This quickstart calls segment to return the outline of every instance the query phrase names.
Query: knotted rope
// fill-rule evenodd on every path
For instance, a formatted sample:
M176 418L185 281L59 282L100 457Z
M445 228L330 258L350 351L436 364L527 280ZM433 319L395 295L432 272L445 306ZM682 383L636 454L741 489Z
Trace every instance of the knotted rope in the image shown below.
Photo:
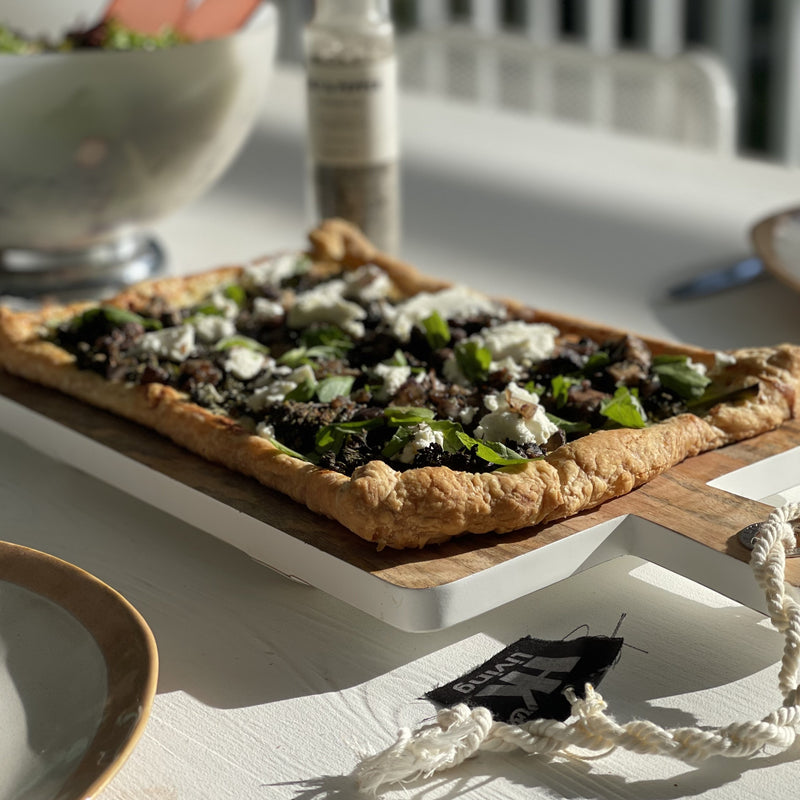
M481 751L507 752L519 749L526 753L574 756L570 748L580 748L601 757L619 747L636 753L667 755L681 760L695 762L714 756L739 757L750 756L769 744L784 750L792 745L800 728L800 687L797 680L800 663L800 605L785 581L786 550L795 547L796 543L791 521L800 517L800 502L776 509L762 525L754 546L750 563L756 580L765 593L768 612L773 625L786 637L778 684L784 704L760 720L737 723L714 729L692 727L664 728L644 720L636 720L620 725L605 713L606 703L590 684L585 685L585 697L579 698L571 688L565 693L571 705L571 717L565 722L540 718L517 726L495 721L487 708L470 708L463 704L441 710L434 723L413 732L406 728L399 731L397 741L384 751L363 760L354 772L362 791L375 793L385 785L423 778L456 766Z

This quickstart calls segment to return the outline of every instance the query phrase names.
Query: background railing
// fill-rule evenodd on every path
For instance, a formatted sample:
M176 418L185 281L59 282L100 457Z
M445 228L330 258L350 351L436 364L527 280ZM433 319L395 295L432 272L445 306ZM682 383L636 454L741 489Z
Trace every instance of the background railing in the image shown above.
M688 52L701 52L718 63L734 93L732 146L744 154L770 157L792 165L800 165L800 0L393 0L392 8L400 38L413 36L444 37L455 28L485 43L500 39L517 47L528 43L533 48L580 47L597 57L636 53L665 62ZM300 32L313 7L313 0L278 0L283 17L282 58L294 62L301 58Z

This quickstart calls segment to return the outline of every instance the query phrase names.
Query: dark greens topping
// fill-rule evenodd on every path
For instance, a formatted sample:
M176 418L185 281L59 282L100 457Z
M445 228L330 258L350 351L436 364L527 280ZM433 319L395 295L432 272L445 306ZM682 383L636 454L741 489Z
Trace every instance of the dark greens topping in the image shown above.
M601 402L600 413L610 421L620 427L635 428L644 428L647 424L646 414L638 398L638 392L636 388L629 388L625 386L618 386L613 396Z
M330 326L307 329L299 335L299 341L300 345L285 352L280 359L280 363L287 366L296 367L322 360L342 359L353 346L353 342L351 338L338 328Z
M300 453L286 446L272 436L265 434L260 434L266 438L276 449L285 454L304 461L310 461L307 457Z
M564 375L556 375L551 380L551 384L550 389L552 400L556 408L561 408L569 402L569 391L570 387L580 383L580 378Z
M249 337L238 334L225 337L217 341L214 346L217 351L232 349L236 347L240 347L265 354L269 354L269 347Z
M505 466L524 463L530 459L501 443L477 439L464 432L462 425L451 420L435 419L435 413L431 409L412 407L388 407L382 415L363 420L327 425L320 429L315 440L317 457L337 456L350 437L365 438L366 433L381 430L383 438L390 435L380 454L386 459L394 459L402 454L413 441L420 426L424 426L441 435L442 444L428 445L442 453L459 454L461 458L466 457L473 461L483 462L485 470L489 465L500 465Z
M446 320L442 318L438 312L434 311L431 315L424 319L422 323L424 330L427 342L431 350L437 350L446 346L451 341L451 334L449 326Z
M724 391L714 390L712 386L699 398L688 403L688 409L694 413L699 414L709 410L715 406L723 403L730 404L745 401L749 399L753 399L758 395L759 389L757 383L733 390Z
M232 418L269 439L280 451L347 474L374 459L385 459L398 469L442 466L475 472L514 468L548 454L566 441L601 429L640 428L683 412L704 413L718 403L746 401L758 387L728 388L682 355L653 355L641 340L631 335L603 342L586 339L560 341L551 355L535 360L494 359L480 331L510 321L503 311L466 318L434 311L414 325L410 337L397 338L385 312L390 300L360 300L356 280L342 297L365 310L359 325L317 323L293 329L287 313L263 314L276 301L288 308L298 294L332 278L302 268L279 280L249 280L228 285L191 307L177 308L158 296L135 312L108 306L94 307L56 327L52 339L75 355L79 367L92 370L111 380L142 384L156 382L175 387L203 407ZM334 319L328 307L322 317Z
M78 336L90 335L89 331L100 329L107 331L117 328L121 328L128 324L140 325L145 330L156 330L162 328L162 324L157 320L149 317L145 317L128 310L108 306L104 307L90 308L72 320L70 326L74 334Z
M320 380L316 387L316 391L317 399L322 403L329 403L339 397L348 397L353 387L355 377L347 375L334 375Z
M702 397L711 381L709 377L704 373L692 368L687 356L679 355L661 355L653 358L652 369L660 380L663 386L673 391L681 397L688 400L694 400Z
M474 341L466 341L455 345L455 356L459 368L470 383L477 384L484 382L487 378L492 360L491 352Z

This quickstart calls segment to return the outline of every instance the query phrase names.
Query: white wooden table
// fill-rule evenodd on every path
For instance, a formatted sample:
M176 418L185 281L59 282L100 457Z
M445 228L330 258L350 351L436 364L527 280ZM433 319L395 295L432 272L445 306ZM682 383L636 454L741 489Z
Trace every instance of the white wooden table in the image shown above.
M387 746L400 724L414 725L431 716L431 706L416 698L525 634L557 639L584 625L594 634L610 634L623 614L624 655L600 688L619 720L642 716L663 725L716 725L760 716L779 704L776 676L783 641L757 614L699 586L633 558L617 559L445 631L423 634L403 633L310 587L285 579L210 536L3 434L0 479L3 538L49 552L87 569L122 592L144 614L157 639L161 663L158 693L144 737L102 796L115 800L138 798L355 798L350 772L359 756ZM429 272L472 283L485 290L654 334L720 348L800 339L799 297L770 278L715 298L677 304L665 300L665 289L678 279L748 254L747 227L762 216L800 199L800 174L764 164L719 160L521 118L485 118L466 108L403 98L405 256ZM157 228L176 272L193 270L304 243L303 96L299 74L278 73L254 137L227 176L208 196ZM426 784L390 792L388 797L541 798L735 798L792 796L800 776L800 746L784 753L694 767L660 758L616 755L592 763L505 756L482 757Z

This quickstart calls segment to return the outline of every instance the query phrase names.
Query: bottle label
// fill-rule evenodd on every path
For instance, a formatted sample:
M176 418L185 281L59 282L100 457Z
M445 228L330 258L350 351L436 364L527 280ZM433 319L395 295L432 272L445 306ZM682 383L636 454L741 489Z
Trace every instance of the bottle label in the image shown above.
M310 155L318 163L331 165L352 166L394 161L398 154L397 112L397 70L396 59L392 57L371 62L350 64L326 61L310 61L307 66L307 93Z

